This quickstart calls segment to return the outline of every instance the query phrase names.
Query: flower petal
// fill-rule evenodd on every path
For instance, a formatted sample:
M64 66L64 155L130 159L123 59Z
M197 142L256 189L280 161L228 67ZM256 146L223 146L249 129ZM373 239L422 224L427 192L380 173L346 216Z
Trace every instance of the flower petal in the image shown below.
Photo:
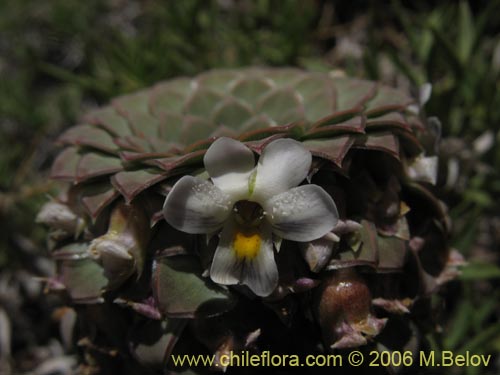
M210 277L215 283L226 285L232 285L236 284L240 281L243 263L238 258L235 252L232 248L233 239L235 234L236 226L232 220L228 220L221 233L221 237L213 259L210 271Z
M306 178L312 162L312 155L301 143L291 139L279 139L270 143L263 151L260 157L256 170L255 182L253 188L253 195L257 201L261 201L283 192L297 185Z
M261 244L259 250L254 258L244 258L238 257L237 252L233 247L234 239L238 229L236 223L229 219L222 231L220 241L214 256L210 271L210 276L213 281L220 284L229 285L240 283L247 285L257 296L267 296L276 288L278 281L278 272L276 263L274 259L273 247L271 237L271 227L267 225L263 227L259 234L261 238Z
M338 220L338 214L336 206L332 198L320 187L316 185L304 185L289 190L273 197L265 202L264 207L267 217L271 224L274 232L285 239L302 242L311 241L321 237L333 229Z
M176 183L166 198L163 209L163 214L167 222L173 227L181 231L193 234L208 233L218 230L231 212L233 203L228 195L208 181L190 176L184 176Z
M271 229L267 224L262 230L261 234L262 238L261 246L260 250L255 258L245 260L242 272L242 283L246 285L258 296L264 297L270 295L278 285L278 271L274 256L271 234Z
M255 166L255 159L252 151L241 142L225 137L221 137L212 144L207 151L204 157L204 164L206 169L215 185L225 192L229 194L236 200L244 199L249 195L248 190L249 177Z

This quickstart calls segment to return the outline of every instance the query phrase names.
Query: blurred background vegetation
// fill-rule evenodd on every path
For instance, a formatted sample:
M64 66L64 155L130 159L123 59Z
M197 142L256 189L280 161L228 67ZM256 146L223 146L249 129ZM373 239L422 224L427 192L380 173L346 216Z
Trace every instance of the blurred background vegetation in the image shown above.
M425 108L427 115L439 117L442 125L442 162L439 195L449 206L454 225L451 242L468 260L460 281L452 283L443 293L446 302L440 309L442 316L440 330L428 338L435 349L494 354L500 353L500 203L500 130L500 1L393 1L384 5L377 1L225 0L154 1L150 0L1 0L0 5L0 224L0 356L11 356L18 372L28 372L59 351L52 338L54 323L35 324L36 318L50 322L54 315L50 299L42 296L39 284L31 277L49 275L51 266L44 253L44 230L33 223L37 211L55 185L47 179L47 170L56 151L53 141L63 129L76 123L85 111L107 102L114 96L139 89L170 77L194 74L214 67L235 67L247 65L297 66L313 70L337 70L347 75L378 80L414 91L427 81L432 83L432 95ZM500 367L498 361L487 369L469 367L450 370L458 374L498 374ZM12 345L8 344L13 329Z

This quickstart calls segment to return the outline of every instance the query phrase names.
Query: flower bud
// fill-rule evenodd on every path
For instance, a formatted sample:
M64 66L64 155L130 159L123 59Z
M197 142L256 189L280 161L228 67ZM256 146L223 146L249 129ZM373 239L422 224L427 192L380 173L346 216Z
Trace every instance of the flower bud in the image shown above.
M353 268L345 268L328 275L324 280L318 295L317 306L317 313L325 344L333 348L348 348L366 344L368 339L378 334L385 325L386 319L376 319L371 312L371 305L372 297L368 287L363 279L357 275Z
M150 235L149 223L143 211L135 204L126 204L121 201L113 210L111 214L108 230L105 234L93 240L90 245L88 251L93 258L101 264L109 281L108 289L114 289L120 285L133 274L136 273L137 278L141 275L144 261L144 256Z
M36 222L44 224L48 226L52 229L63 231L67 235L73 235L76 237L81 233L84 227L85 223L83 218L79 217L76 213L72 211L70 207L65 204L55 201L50 201L43 205L36 218Z

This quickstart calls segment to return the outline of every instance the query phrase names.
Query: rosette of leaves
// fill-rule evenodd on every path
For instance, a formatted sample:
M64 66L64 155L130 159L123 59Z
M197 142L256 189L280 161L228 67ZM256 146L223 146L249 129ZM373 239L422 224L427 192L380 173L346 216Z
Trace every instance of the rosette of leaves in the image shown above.
M80 124L70 128L58 139L63 149L52 165L52 178L67 182L67 189L43 207L37 219L51 227L48 244L58 267L58 276L48 282L49 287L67 296L67 301L76 308L79 323L76 334L86 371L132 373L182 371L171 362L171 354L214 354L216 363L222 354L246 350L256 354L263 350L301 355L337 351L355 347L365 350L418 350L422 332L433 327L429 301L440 285L455 275L457 260L447 246L448 224L445 208L431 193L437 167L436 157L419 142L427 136L426 121L418 115L418 103L404 92L374 82L292 69L249 68L236 70L213 70L192 78L179 78L163 82L145 90L114 99L111 104L85 115ZM298 140L314 156L307 180L322 187L336 201L340 221L330 234L306 244L284 240L275 256L280 276L278 288L268 297L257 297L243 285L225 286L213 283L207 275L219 237L184 234L169 226L162 216L163 201L177 180L187 174L203 176L203 155L218 136L236 138L257 154L278 137Z

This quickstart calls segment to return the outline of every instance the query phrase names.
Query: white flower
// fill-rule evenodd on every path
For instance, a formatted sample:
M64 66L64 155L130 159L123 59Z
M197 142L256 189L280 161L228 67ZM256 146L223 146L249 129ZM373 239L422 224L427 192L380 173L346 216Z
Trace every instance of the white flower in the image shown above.
M213 143L204 155L204 165L213 183L191 176L184 176L176 183L166 199L163 211L166 221L176 229L192 234L213 233L222 228L219 241L210 270L210 278L217 283L227 285L241 283L247 285L257 296L268 296L278 284L278 271L274 257L272 236L300 242L311 241L321 237L333 229L338 219L337 209L331 197L319 186L310 184L296 187L306 178L311 165L313 155L298 142L290 139L277 139L264 148L256 166L253 152L239 141L222 137Z

